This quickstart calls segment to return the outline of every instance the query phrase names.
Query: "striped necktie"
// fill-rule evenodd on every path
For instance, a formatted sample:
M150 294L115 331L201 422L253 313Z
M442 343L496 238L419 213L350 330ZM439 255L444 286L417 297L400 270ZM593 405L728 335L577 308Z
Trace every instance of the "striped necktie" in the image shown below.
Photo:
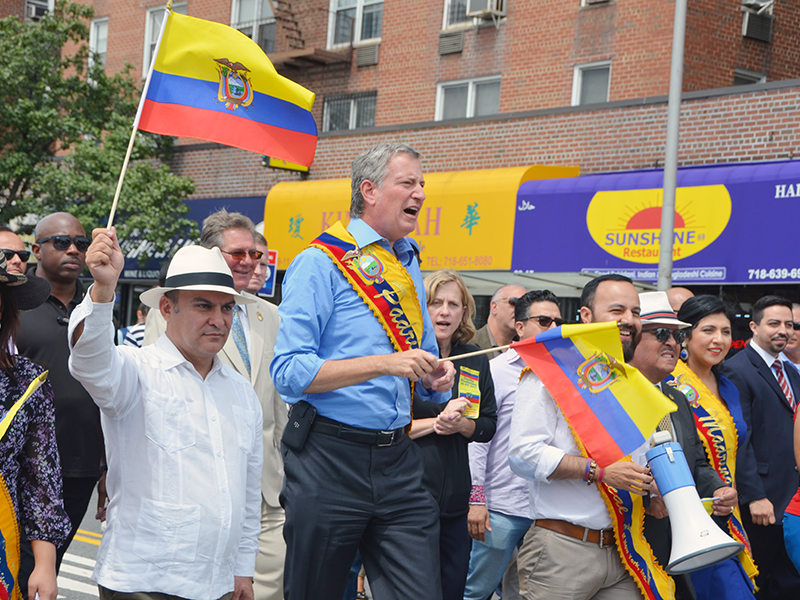
M249 353L247 347L245 334L243 326L239 316L240 307L234 307L232 323L232 332L237 349L246 367L248 375L249 376L251 372L251 367Z
M782 362L780 360L776 359L772 365L776 372L778 382L784 394L786 399L793 411L796 409L796 403L788 382L784 375Z

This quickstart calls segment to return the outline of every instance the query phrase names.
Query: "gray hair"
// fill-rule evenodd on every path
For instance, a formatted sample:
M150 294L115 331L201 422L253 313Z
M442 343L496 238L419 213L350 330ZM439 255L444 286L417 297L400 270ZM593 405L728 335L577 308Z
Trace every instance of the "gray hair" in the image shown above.
M351 218L361 217L364 209L364 199L361 193L360 186L366 180L373 182L378 188L382 186L387 175L389 161L397 154L404 153L418 160L422 154L410 146L404 143L382 143L370 148L355 158L352 163L352 176L351 181L352 191L350 213Z
M245 215L237 212L229 212L223 208L207 217L202 224L202 229L200 241L200 245L206 248L221 247L224 242L223 238L225 230L232 229L243 229L249 231L255 240L256 233L255 226L251 219Z

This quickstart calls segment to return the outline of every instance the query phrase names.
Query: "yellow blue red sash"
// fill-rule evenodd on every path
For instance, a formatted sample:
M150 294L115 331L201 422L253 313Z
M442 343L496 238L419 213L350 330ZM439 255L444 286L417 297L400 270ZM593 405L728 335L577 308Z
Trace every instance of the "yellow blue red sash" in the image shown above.
M363 248L358 247L354 238L339 221L311 242L310 246L321 249L331 258L359 296L367 305L382 325L397 352L420 348L423 327L423 316L413 279L393 254L378 243L373 243Z
M727 407L684 362L679 361L671 377L667 381L686 396L692 410L699 435L710 463L727 485L734 486L738 441L738 435L735 423ZM729 532L734 539L743 543L745 547L738 557L753 587L758 570L753 558L749 542L741 522L740 507L735 506L728 523Z
M675 585L673 580L658 563L649 544L643 536L645 510L642 497L599 483L598 489L611 515L617 548L624 567L633 578L646 600L675 600ZM588 454L581 440L576 434L572 425L565 416L565 420L570 428L581 455L587 459ZM520 379L532 370L526 366L521 373Z

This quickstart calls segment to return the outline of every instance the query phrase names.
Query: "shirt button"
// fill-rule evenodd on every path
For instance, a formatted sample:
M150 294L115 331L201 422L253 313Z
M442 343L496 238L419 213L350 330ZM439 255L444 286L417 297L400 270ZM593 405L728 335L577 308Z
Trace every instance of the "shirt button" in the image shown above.
M214 421L216 421L216 416L212 416L211 420Z
M221 453L219 450L217 453L218 458L219 457L221 457Z
M221 491L223 492L221 493L227 493L227 488L223 487Z

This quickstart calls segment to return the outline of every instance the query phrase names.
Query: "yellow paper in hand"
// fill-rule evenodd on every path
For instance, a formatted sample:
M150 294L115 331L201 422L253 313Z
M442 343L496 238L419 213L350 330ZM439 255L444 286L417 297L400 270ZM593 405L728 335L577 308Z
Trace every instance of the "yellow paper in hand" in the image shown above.
M466 418L477 419L480 413L480 399L479 376L479 371L474 370L466 367L461 367L459 379L459 397L463 397L470 401L472 405L467 407L464 414Z

